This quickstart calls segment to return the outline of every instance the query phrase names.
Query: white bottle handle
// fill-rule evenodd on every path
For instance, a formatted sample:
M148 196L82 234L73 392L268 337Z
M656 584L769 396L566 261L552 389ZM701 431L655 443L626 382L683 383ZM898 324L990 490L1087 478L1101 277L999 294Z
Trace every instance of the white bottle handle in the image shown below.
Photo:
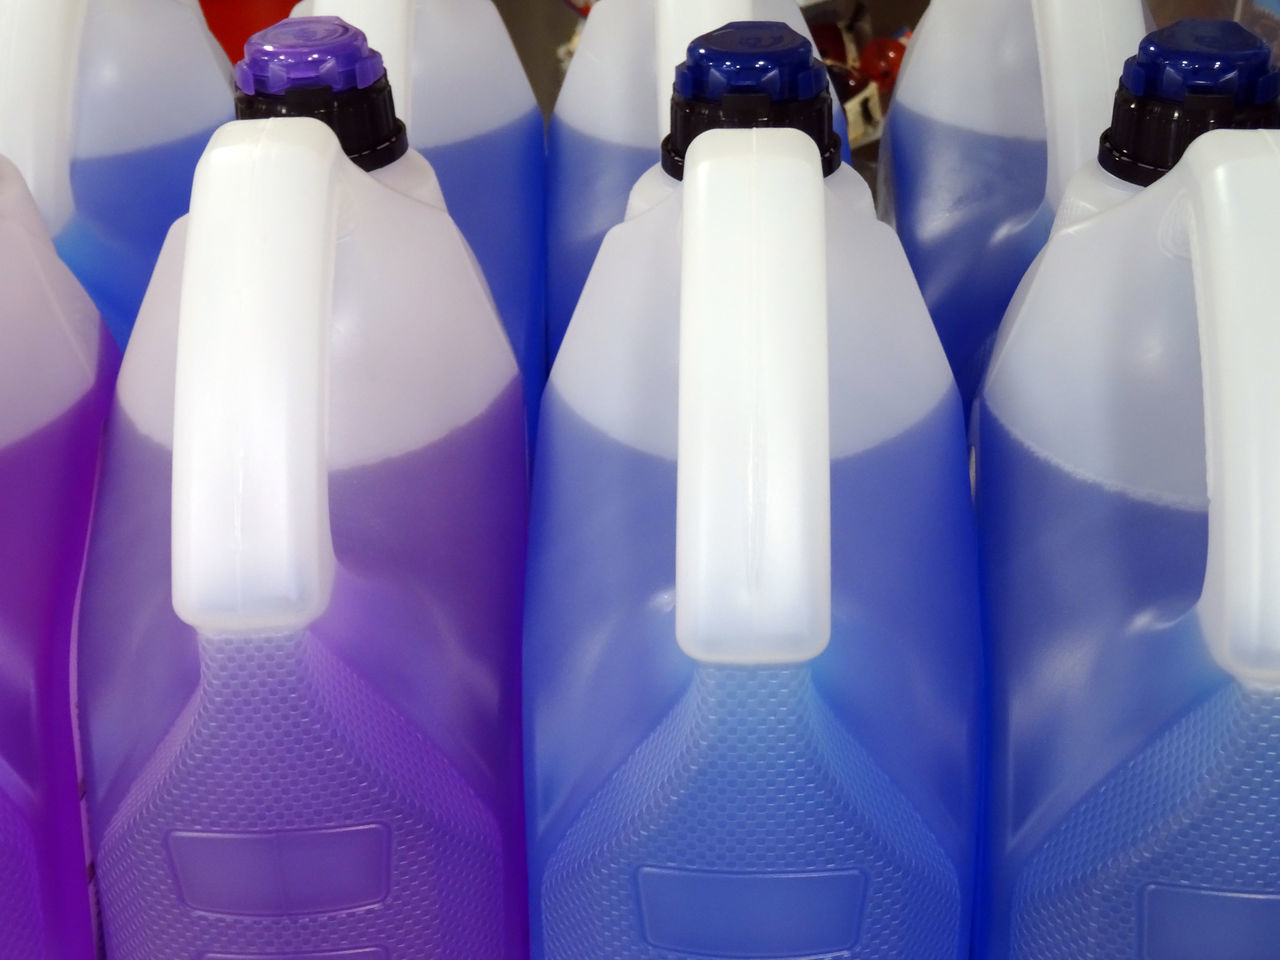
M686 60L688 46L693 40L728 23L753 19L753 5L751 0L656 0L656 58L658 129L663 139L670 131L672 86L677 67Z
M70 171L76 94L78 89L80 52L87 0L9 0L0 5L0 99L0 153L16 163L34 197L50 232L56 236L71 218L74 208Z
M1280 224L1280 131L1232 131L1208 134L1194 143L1170 177L1179 177L1189 209L1191 251L1196 284L1203 375L1209 509L1209 541L1206 577L1198 614L1207 640L1220 665L1245 683L1273 687L1280 683L1280 309L1270 285Z
M1048 170L1046 194L1051 207L1056 210L1066 190L1067 183L1082 166L1097 155L1099 139L1110 124L1116 90L1125 61L1134 55L1148 28L1144 0L1031 0L1040 63L1048 145Z
M229 123L215 133L195 172L182 283L177 351L172 490L172 589L174 609L182 620L210 636L261 635L302 629L328 606L335 566L329 519L326 454L328 407L327 364L336 252L345 177L354 171L330 128L308 117Z
M371 48L381 54L393 94L397 115L407 121L412 115L413 84L412 77L416 0L300 0L289 16L338 16L364 33Z
M818 656L829 642L831 625L830 471L825 194L819 151L809 137L792 129L716 130L699 136L690 147L685 166L679 371L676 593L676 635L681 648L696 661L742 665L800 663Z

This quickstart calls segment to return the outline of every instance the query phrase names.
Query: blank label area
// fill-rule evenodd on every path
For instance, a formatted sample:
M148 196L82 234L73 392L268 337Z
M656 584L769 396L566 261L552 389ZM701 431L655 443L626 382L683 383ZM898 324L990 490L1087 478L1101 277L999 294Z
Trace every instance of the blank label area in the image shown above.
M322 830L243 834L176 832L169 835L169 849L181 898L194 910L243 916L283 916L339 912L381 902L388 895L390 882L389 829L381 824L372 824Z
M1145 888L1143 899L1143 960L1276 960L1280 955L1280 895L1262 895L1154 885Z
M856 944L859 936L866 880L859 871L794 874L734 874L642 868L637 875L644 936L656 948L711 957L736 958L807 958L842 955Z

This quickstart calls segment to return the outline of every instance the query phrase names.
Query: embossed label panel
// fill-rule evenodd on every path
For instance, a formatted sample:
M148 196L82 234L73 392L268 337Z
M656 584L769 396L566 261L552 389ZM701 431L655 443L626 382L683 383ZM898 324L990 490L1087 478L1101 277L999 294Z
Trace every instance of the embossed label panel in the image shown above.
M1276 960L1280 955L1280 895L1264 895L1149 884L1142 893L1142 957L1146 960Z
M368 948L334 952L280 955L280 954L265 955L259 954L252 955L232 954L206 954L201 960L389 960L385 950L381 948Z
M169 835L168 846L181 898L194 910L245 916L283 916L339 912L381 902L388 895L390 879L389 829L381 823L319 830L248 833L175 832Z
M846 957L859 938L866 882L864 875L857 871L792 874L737 874L642 868L637 877L644 936L653 947L716 958L790 958L810 960Z

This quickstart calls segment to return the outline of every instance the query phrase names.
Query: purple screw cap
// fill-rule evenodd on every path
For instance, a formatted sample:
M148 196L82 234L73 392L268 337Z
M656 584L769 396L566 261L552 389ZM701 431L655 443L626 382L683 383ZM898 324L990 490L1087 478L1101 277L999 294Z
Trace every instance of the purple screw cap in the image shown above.
M234 67L237 86L246 95L281 95L292 88L324 86L336 92L366 88L383 76L385 69L381 55L370 48L363 32L336 16L286 19L250 37L245 46L245 58Z

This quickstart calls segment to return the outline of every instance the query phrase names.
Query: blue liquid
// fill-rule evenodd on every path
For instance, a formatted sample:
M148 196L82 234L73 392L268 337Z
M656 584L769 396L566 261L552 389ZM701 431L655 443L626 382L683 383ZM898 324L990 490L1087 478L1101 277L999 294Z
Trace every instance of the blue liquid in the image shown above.
M992 652L992 771L987 858L989 910L977 955L985 960L1112 960L1116 958L1254 960L1275 955L1280 920L1280 893L1280 849L1274 819L1280 812L1280 698L1239 689L1213 662L1190 612L1201 592L1208 543L1205 510L1147 502L1071 475L1024 446L984 404L979 407L979 502Z
M553 363L605 234L624 219L628 197L636 181L660 159L659 149L625 146L586 135L553 114L548 129L547 208L548 317L547 342L548 368Z
M1045 202L1047 148L1044 142L986 136L926 118L897 105L890 113L888 123L896 228L932 316L961 393L967 417L979 389L1002 318L1023 275L1048 238L1054 215Z
M906 434L833 466L833 638L827 651L812 663L786 669L698 667L674 642L675 464L616 443L582 420L552 388L546 397L534 490L526 619L525 700L535 958L669 957L673 952L711 957L841 956L856 943L858 958L960 958L968 955L977 797L978 590L961 416L952 398Z
M123 349L127 342L169 226L188 211L194 170L213 131L200 134L143 151L72 161L71 176L76 214L55 240L55 247L93 299L115 341Z
M542 115L535 109L510 125L467 141L432 147L423 151L439 178L452 217L468 241L485 274L520 367L531 437L547 372L545 316L545 207L544 184L545 147Z

